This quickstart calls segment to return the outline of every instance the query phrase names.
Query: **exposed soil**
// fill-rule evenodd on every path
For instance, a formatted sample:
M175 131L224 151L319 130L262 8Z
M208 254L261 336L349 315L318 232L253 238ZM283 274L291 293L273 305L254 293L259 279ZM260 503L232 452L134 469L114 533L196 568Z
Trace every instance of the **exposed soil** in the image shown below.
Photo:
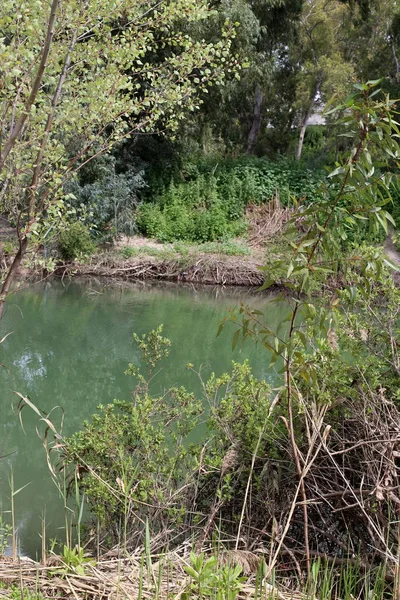
M393 241L391 234L387 237L384 248L387 258L395 265L400 269L400 253L397 249ZM393 278L396 285L400 287L400 271L393 271Z
M394 244L391 236L389 236L386 240L384 248L385 252L387 256L395 265L400 266L400 253L396 248Z
M60 267L55 274L62 275L74 274L118 278L128 280L141 279L139 280L154 279L168 281L208 284L250 286L260 286L264 280L264 274L259 268L263 263L261 256L229 256L209 254L196 254L183 257L178 255L167 258L163 258L155 256L138 256L126 259L106 253L102 256L93 257L89 264L74 264Z
M120 235L118 240L115 243L115 247L120 248L127 247L135 249L146 248L152 248L156 250L162 250L170 248L173 248L173 244L167 244L137 235L133 236Z

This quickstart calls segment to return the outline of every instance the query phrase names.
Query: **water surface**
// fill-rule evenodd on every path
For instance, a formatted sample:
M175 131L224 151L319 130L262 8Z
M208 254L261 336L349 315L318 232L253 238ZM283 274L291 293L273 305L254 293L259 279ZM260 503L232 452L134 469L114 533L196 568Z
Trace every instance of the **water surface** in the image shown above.
M216 337L219 322L226 316L228 310L242 301L266 310L271 321L279 321L283 308L281 304L268 302L267 297L253 291L140 284L106 286L99 281L69 282L54 281L36 285L12 295L8 301L5 316L0 326L0 338L7 333L13 332L0 346L1 380L0 457L0 494L1 508L6 517L10 506L10 476L13 472L15 490L29 484L14 497L21 552L33 556L40 550L41 518L45 515L47 539L63 539L64 512L62 502L49 474L44 450L35 430L37 419L27 408L23 412L24 431L18 417L16 391L28 397L46 413L55 407L62 407L64 416L64 433L69 434L80 428L84 420L94 413L98 404L129 398L135 381L123 374L129 362L139 364L140 357L131 333L143 334L164 323L164 334L174 342L170 356L163 363L163 368L155 384L159 389L178 384L200 392L200 387L195 375L185 368L188 362L202 368L203 377L212 371L218 375L229 369L232 360L249 359L257 376L274 381L277 373L268 370L265 350L248 340L233 352L231 346L233 327L227 327L220 337ZM53 419L60 424L61 410L54 410Z

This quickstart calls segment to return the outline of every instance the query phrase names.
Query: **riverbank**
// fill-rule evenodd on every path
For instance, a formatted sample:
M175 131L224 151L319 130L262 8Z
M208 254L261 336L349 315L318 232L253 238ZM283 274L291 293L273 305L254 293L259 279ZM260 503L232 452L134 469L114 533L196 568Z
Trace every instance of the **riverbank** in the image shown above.
M259 268L264 265L263 252L250 252L246 255L228 255L216 252L205 252L197 247L185 249L185 252L168 248L162 251L153 250L145 245L144 250L136 252L130 257L114 250L96 254L87 262L77 262L57 267L56 272L58 276L72 275L105 277L126 280L155 280L199 284L237 286L261 286L264 280L264 273Z
M276 288L285 289L287 267L293 256L293 250L287 241L281 235L283 224L287 217L287 213L277 223L265 222L254 217L247 238L225 241L194 244L186 242L164 243L140 236L121 236L114 243L97 248L94 254L71 261L62 262L51 248L40 248L27 255L24 266L19 269L20 279L28 280L55 275L62 278L76 276L105 278L123 281L159 281L224 286L260 287L268 276L268 265L275 271ZM0 222L0 268L7 269L8 263L7 245L16 244L15 232L4 222L4 230L2 238L2 226ZM390 232L383 248L390 262L400 268L400 253L394 243ZM328 278L323 285L332 288L341 287L343 281L336 275ZM396 284L400 286L400 274L394 270L393 275ZM276 264L279 260L280 266L277 273ZM48 263L49 257L53 264Z
M132 281L139 280L154 280L198 284L230 286L261 286L265 279L265 271L259 270L271 259L278 259L283 247L279 244L279 237L290 215L290 211L273 203L267 205L250 207L247 212L249 226L247 238L215 242L195 243L182 242L164 243L137 235L129 237L122 235L111 244L99 247L92 256L61 263L56 249L42 247L27 255L24 266L20 270L20 277L25 279L34 276L51 274L54 270L45 263L50 257L55 263L55 274L60 277L71 276L93 276ZM0 223L0 256L3 269L7 268L10 252L9 248L16 246L17 241L15 232L4 218Z
M308 577L300 572L295 578L284 571L274 570L269 574L265 555L243 550L218 551L209 549L200 553L191 552L187 545L178 549L160 554L152 554L143 547L132 553L112 551L97 560L86 555L81 562L74 564L59 555L51 554L40 562L22 558L0 557L0 597L12 600L41 600L59 598L66 600L97 600L106 598L110 600L199 600L206 598L217 600L349 600L356 598L369 598L373 600L383 600L390 597L393 592L385 570L372 572L361 557L347 561L339 558L331 564L321 556L314 561L312 572ZM78 551L71 550L71 555L77 555Z
M67 600L97 600L101 598L112 600L198 600L204 598L215 600L329 600L340 598L350 600L356 596L357 589L368 593L368 578L364 572L361 558L358 567L347 565L348 575L360 575L366 582L349 581L345 589L347 595L340 596L340 583L328 563L323 564L319 558L314 564L313 575L307 580L277 576L275 571L268 577L268 567L262 555L247 551L234 550L216 553L212 551L194 554L185 548L163 554L151 555L143 548L122 558L110 553L97 560L86 556L84 564L69 564L60 556L52 555L40 563L25 558L13 560L8 557L0 557L0 598L9 598L13 600L36 600L60 598ZM384 593L370 596L375 600L382 600ZM381 576L379 584L385 579ZM341 562L338 558L339 570Z
M57 266L55 274L62 277L69 276L91 276L125 280L125 281L146 280L153 280L197 284L252 287L263 285L264 273L260 268L266 263L266 247L252 247L243 240L197 244L178 243L172 244L164 244L138 236L128 238L124 236L114 245L97 252L89 258L83 261L78 260Z

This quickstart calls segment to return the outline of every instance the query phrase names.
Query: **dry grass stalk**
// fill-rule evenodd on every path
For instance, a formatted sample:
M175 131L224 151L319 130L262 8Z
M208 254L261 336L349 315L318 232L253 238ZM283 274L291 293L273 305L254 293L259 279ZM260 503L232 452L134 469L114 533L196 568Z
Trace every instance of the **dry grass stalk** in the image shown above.
M292 210L286 207L281 206L278 193L268 203L259 205L253 204L249 205L246 210L246 217L249 223L248 244L253 247L259 247L264 245L284 229L285 225L292 215Z
M87 600L105 598L112 600L137 598L140 585L142 585L142 599L147 600L174 598L178 600L189 588L189 582L184 567L191 562L188 553L181 556L176 552L172 552L162 558L155 556L150 573L141 567L141 555L139 551L125 559L102 560L94 565L88 564L85 570L85 575L79 575L73 572L63 572L60 566L48 567L32 561L13 561L5 557L0 560L0 581L8 586L15 585L34 591L39 591L46 598L62 598L74 600L83 598ZM259 562L259 557L249 552L238 551L221 554L221 564L239 564L249 577L248 581L244 584L240 593L240 599L256 598L255 572ZM306 595L275 587L265 582L264 588L267 594L273 594L274 598L282 600L303 600Z

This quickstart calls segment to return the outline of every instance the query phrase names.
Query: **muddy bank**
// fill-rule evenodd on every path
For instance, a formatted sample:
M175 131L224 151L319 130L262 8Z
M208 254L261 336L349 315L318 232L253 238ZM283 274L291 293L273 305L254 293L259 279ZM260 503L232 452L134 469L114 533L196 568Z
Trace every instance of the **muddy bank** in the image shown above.
M59 276L72 276L76 275L106 277L131 281L136 280L155 280L214 285L247 286L261 286L264 280L264 272L259 269L263 262L257 257L247 257L212 255L208 254L185 257L179 257L163 258L151 256L139 256L126 259L116 258L111 255L106 255L93 257L89 263L74 263L57 267L55 274Z

